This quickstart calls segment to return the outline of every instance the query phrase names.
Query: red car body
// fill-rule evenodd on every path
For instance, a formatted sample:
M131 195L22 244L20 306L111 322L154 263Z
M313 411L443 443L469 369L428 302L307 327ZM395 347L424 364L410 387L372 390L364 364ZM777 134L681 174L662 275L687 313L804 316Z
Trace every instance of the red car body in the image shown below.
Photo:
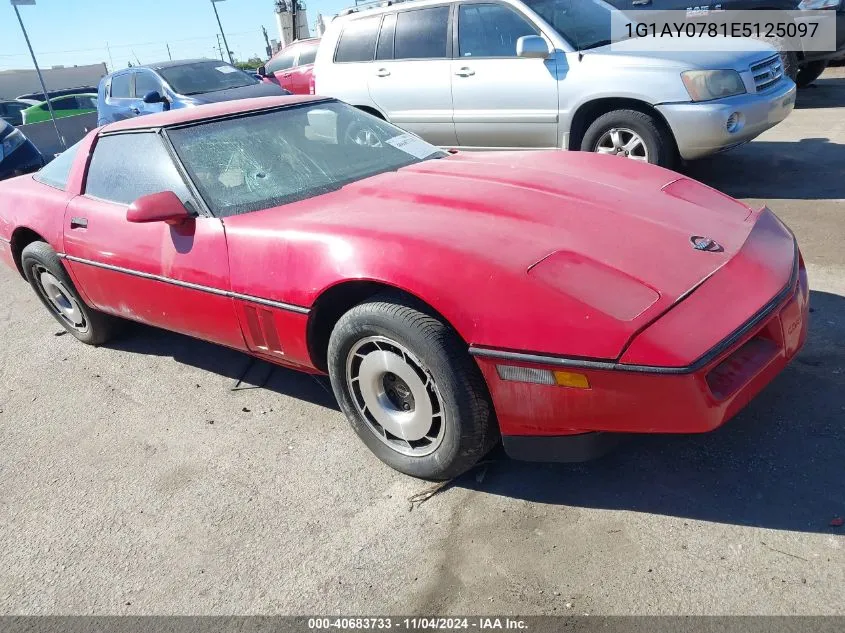
M278 52L265 65L264 80L278 85L292 93L306 95L315 93L315 83L313 73L314 60L320 39L315 38L296 41Z
M124 207L83 195L88 160L101 133L163 126L310 99L299 96L213 104L120 122L92 132L83 140L65 192L23 176L0 185L0 257L14 269L24 244L40 237L58 252L85 302L101 311L226 345L272 362L309 372L324 372L327 329L340 312L379 288L398 288L430 306L459 334L482 371L508 452L521 458L554 458L554 440L597 431L628 433L694 433L714 430L739 411L788 364L803 344L807 333L808 285L804 265L793 235L767 207L756 210L677 173L629 160L575 152L460 153L361 180L330 193L273 208L225 218L198 218L182 228L160 223L130 224ZM589 388L571 388L501 379L498 366L561 370L587 376Z

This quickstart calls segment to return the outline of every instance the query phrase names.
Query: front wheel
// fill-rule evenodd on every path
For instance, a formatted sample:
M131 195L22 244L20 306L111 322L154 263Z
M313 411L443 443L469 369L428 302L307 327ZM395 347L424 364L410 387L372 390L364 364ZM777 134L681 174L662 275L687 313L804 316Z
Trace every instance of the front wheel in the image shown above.
M674 140L669 130L655 116L635 110L617 110L602 115L587 128L581 143L581 150L620 157L670 168L674 165L676 157Z
M444 323L397 297L386 297L356 306L340 318L331 335L328 351L328 368L333 389L342 410L360 439L384 462L400 472L423 479L446 480L461 474L473 466L498 441L498 433L484 380L460 338Z
M799 69L795 80L798 88L802 89L808 87L817 79L818 79L828 66L828 61L826 60L809 62L802 66Z

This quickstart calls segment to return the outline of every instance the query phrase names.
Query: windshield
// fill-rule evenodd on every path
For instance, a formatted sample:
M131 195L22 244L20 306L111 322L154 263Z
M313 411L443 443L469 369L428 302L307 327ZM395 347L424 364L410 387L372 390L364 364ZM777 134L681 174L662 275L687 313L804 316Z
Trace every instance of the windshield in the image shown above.
M183 95L193 95L242 87L259 83L259 80L227 63L214 61L203 61L182 65L163 68L156 70L173 89L177 93Z
M593 48L611 43L612 22L619 20L626 22L630 21L621 12L601 0L525 0L525 3L546 21L565 39L578 50ZM624 32L624 27L619 27L614 32L618 34Z
M168 135L185 167L210 209L218 217L250 212L308 198L336 190L352 182L448 154L412 135L343 103L331 101L305 104L267 112L169 130Z

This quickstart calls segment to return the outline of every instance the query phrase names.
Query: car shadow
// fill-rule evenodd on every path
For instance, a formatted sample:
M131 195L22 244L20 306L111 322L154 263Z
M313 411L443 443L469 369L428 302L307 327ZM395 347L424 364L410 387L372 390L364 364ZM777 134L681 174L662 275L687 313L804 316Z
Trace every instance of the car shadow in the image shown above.
M340 410L327 377L311 375L276 365L250 356L241 352L179 334L132 322L125 334L107 345L110 349L139 354L171 357L177 362L217 374L231 380L230 389L237 390L260 388L269 390L279 394L299 399L333 410Z
M815 200L835 200L845 198L845 145L832 142L827 138L805 138L796 142L756 141L725 153L712 156L688 163L683 170L685 174L735 198Z
M797 109L836 108L845 105L845 77L828 77L822 76L809 86L798 91L795 108Z
M813 291L810 335L804 349L790 366L739 415L717 431L708 434L676 436L637 436L600 460L579 464L542 464L510 461L499 452L480 482L472 471L452 484L481 492L539 503L651 513L704 521L808 532L841 533L843 528L829 526L832 518L845 515L845 356L841 342L845 331L845 297Z

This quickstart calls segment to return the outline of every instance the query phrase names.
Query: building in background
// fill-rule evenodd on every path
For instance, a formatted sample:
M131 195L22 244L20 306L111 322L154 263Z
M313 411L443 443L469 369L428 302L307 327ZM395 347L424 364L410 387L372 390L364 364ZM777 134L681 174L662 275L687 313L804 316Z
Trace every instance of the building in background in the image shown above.
M315 37L321 37L325 31L325 23L324 19L322 15L318 13L315 23Z
M98 64L68 67L56 66L48 69L42 68L43 77L48 91L67 89L85 86L97 86L101 78L109 73L104 62ZM41 88L36 71L31 69L0 71L0 100L11 100L22 94L41 92Z
M306 6L304 0L275 0L275 10L277 25L279 32L281 46L284 47L296 40L310 37L310 33L308 25Z

